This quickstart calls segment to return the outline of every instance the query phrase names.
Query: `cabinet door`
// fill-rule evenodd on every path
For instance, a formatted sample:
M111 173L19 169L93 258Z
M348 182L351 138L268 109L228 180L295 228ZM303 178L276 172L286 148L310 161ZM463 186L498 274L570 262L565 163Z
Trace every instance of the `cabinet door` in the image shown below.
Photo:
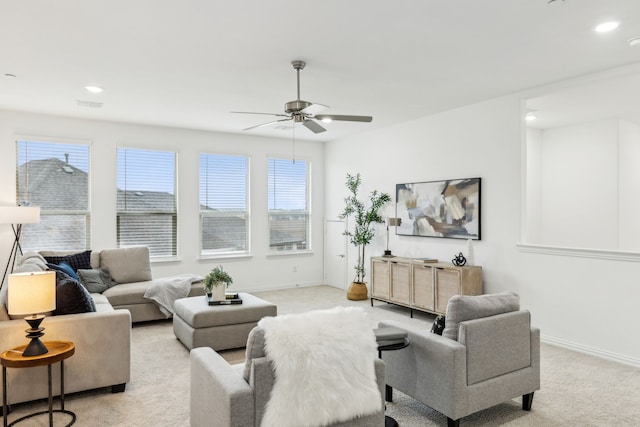
M411 269L409 264L404 263L390 262L391 270L391 299L392 301L404 304L410 304L410 279Z
M372 296L389 299L390 295L390 280L389 263L385 261L372 260L371 263L372 276L371 291Z
M434 310L434 268L429 266L415 265L412 266L413 270L413 276L412 291L413 299L412 304L417 307L432 311Z
M436 268L435 274L436 284L436 291L435 300L436 304L435 311L442 314L446 313L446 309L449 299L453 296L461 293L461 282L460 271L453 269Z

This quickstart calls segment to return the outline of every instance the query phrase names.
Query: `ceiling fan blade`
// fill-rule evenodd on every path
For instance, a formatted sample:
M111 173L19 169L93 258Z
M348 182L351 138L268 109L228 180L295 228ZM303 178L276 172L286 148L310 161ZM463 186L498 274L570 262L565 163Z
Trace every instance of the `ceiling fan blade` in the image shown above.
M314 121L312 120L307 119L302 122L303 125L316 134L319 133L326 131L326 129Z
M292 120L292 118L286 118L288 119L283 119L272 121L269 122L256 125L243 129L245 131L254 129L262 127L267 126L281 122Z
M343 115L336 115L326 114L324 115L315 115L314 118L318 120L339 121L344 121L365 122L372 122L372 116L365 116Z
M276 113L253 112L236 111L232 111L229 113L246 114L251 114L264 115L268 115L280 117L290 117L286 114Z
M312 104L301 110L302 113L307 114L313 116L316 114L329 108L328 106L320 104Z

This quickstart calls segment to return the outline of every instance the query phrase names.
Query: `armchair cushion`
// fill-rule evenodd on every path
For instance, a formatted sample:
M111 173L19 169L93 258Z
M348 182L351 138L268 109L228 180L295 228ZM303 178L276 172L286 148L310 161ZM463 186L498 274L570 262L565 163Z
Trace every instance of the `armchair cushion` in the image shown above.
M442 336L454 340L458 340L458 330L460 322L519 310L519 296L513 292L502 293L473 296L455 295L449 300L446 311L445 326Z
M525 310L511 312L485 318L476 319L459 323L460 327L458 341L467 347L467 385L471 385L531 366L530 313Z
M249 382L252 364L254 359L265 357L265 352L264 348L265 342L264 333L264 329L255 326L250 332L248 336L245 354L245 362L243 370L243 377L245 381Z

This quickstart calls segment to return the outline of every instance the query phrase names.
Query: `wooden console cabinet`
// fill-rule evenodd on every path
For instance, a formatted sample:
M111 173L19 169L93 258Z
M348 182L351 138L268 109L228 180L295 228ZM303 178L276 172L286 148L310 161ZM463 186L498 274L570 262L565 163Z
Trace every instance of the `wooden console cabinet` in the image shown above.
M371 306L374 300L383 301L411 308L411 316L415 310L438 314L444 314L449 300L453 295L478 295L483 293L482 284L482 268L478 266L469 266L459 267L446 263L426 263L409 258L393 257L371 257Z

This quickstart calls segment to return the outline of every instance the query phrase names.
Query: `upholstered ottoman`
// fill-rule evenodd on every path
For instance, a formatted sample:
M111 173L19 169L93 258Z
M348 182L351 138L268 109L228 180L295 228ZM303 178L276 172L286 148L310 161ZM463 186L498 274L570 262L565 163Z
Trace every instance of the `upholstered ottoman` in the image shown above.
M239 297L243 300L243 304L221 305L209 305L205 296L201 296L178 299L174 304L173 328L175 336L190 350L197 347L210 347L215 350L245 347L249 332L254 328L259 320L266 316L277 316L277 306L247 293L239 293Z

